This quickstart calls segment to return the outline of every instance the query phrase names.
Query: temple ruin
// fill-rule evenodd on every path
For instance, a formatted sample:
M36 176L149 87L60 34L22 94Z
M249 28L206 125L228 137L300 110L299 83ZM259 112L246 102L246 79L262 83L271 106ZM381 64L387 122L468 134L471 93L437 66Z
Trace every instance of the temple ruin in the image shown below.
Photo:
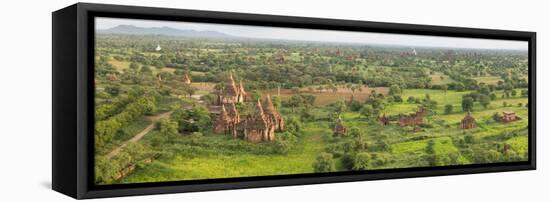
M275 141L275 131L284 131L284 120L280 113L275 108L272 103L271 97L269 95L264 99L263 106L259 98L256 104L255 113L247 115L241 119L240 115L234 103L226 104L222 104L222 109L216 120L214 127L214 132L220 134L230 134L235 138L240 138L252 142L271 141Z
M237 86L233 78L232 74L230 74L228 79L225 84L224 88L219 91L218 94L218 105L228 104L235 103L243 103L247 94L244 89L244 87L242 83L242 80Z
M507 111L501 113L504 115L501 117L501 121L507 123L507 122L511 122L514 121L519 120L519 118L516 114L515 112Z
M424 107L420 107L415 113L407 115L400 115L398 122L401 127L408 126L416 126L422 124L423 124L423 120L425 115L426 115L426 110Z
M346 132L346 128L343 124L343 122L341 118L342 117L339 117L334 127L333 132L333 136L344 136Z
M461 122L459 126L462 129L469 129L476 128L477 126L475 120L476 119L472 116L471 112L468 112L466 116L461 120Z
M384 126L387 125L389 125L390 121L389 116L388 117L386 113L383 113L383 115L379 117L378 118L379 123Z

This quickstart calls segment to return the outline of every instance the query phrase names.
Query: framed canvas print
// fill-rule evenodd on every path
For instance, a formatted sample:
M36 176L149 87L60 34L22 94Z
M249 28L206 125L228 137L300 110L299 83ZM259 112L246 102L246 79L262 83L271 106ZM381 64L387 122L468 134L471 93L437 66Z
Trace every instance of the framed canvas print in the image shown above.
M523 170L535 170L535 77L535 32L511 31L297 17L79 3L53 12L53 189L76 198L88 198L292 185Z

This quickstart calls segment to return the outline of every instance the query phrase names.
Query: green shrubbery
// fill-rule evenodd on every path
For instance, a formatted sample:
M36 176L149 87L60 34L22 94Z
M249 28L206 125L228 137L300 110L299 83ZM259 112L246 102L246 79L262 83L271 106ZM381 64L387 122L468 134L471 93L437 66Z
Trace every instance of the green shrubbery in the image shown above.
M138 117L142 116L146 113L152 112L155 108L156 102L154 97L145 96L139 98L133 102L128 104L123 111L113 116L101 121L97 121L95 125L95 148L101 150L102 146L108 142L112 141L115 134L123 127L127 126Z
M329 153L321 153L319 154L318 154L314 163L313 164L314 172L320 173L323 172L330 172L335 170L335 163L333 157L333 155Z

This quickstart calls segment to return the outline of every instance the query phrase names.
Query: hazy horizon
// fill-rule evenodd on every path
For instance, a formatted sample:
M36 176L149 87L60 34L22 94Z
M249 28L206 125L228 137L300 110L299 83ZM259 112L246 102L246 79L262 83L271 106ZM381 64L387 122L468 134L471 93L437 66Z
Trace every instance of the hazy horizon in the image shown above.
M170 21L134 19L114 18L96 17L96 30L103 30L112 28L121 25L131 25L144 28L167 27L183 30L208 31L214 31L237 37L257 39L291 40L300 41L325 42L383 45L409 46L412 48L421 47L457 48L478 49L509 50L518 50L527 51L529 42L523 41L502 40L450 37L397 34L376 33L368 32L342 31L276 27L220 24Z

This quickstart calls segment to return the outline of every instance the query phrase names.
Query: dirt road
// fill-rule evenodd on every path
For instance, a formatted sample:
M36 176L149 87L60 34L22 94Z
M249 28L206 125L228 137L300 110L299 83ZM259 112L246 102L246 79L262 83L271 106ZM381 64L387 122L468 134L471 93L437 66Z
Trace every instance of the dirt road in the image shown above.
M109 159L115 156L126 146L131 143L137 142L143 138L148 133L155 128L155 124L160 120L169 117L173 112L174 111L171 111L163 113L153 116L149 117L152 123L149 125L142 131L138 133L130 139L128 140L118 147L114 149L105 156L106 159Z

